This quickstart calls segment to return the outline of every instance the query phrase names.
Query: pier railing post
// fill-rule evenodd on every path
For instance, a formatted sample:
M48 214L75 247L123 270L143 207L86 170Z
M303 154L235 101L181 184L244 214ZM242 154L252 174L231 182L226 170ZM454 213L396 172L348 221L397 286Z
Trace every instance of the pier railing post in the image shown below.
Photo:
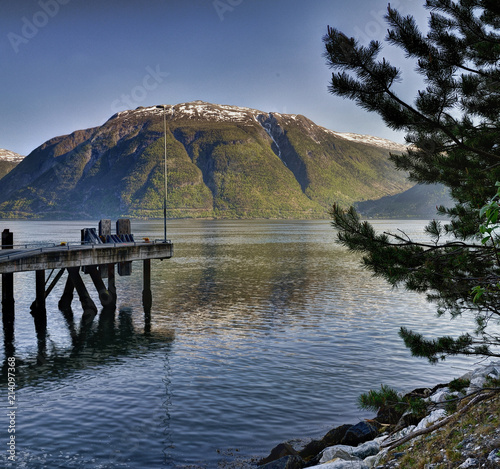
M15 307L14 292L14 273L2 274L2 317L5 343L12 345L14 338ZM13 249L13 233L6 229L2 233L2 249Z

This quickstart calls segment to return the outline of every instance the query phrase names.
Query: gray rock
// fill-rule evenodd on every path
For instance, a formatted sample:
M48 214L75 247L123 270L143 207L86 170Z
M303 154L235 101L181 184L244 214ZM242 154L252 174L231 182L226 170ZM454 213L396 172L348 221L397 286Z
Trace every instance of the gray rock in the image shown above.
M320 463L324 463L333 459L338 458L348 461L362 460L370 456L376 455L380 450L380 445L374 441L369 441L357 447L354 447L346 445L336 445L325 449L322 454L320 461Z
M312 466L308 469L369 469L371 468L362 461L348 461L338 460L332 462L315 466Z
M491 451L487 459L492 462L495 463L500 463L500 458L499 453L500 455L500 449L496 449L492 451Z
M470 379L470 385L467 390L467 394L471 393L484 386L485 382L488 377L495 379L500 379L500 362L492 362L485 366L476 369L471 372Z
M373 456L379 453L380 449L381 449L379 443L375 441L368 441L359 446L354 449L352 454L360 458L360 459L364 459L370 456Z
M446 402L446 399L449 394L450 396L450 391L447 387L439 390L433 394L429 397L429 400L434 403L439 403Z
M466 469L479 468L480 464L478 460L474 458L468 458L467 460L463 462L460 466L457 467L460 469Z
M341 459L347 461L355 461L360 460L360 458L352 454L354 448L350 446L344 445L335 445L335 446L327 448L323 451L320 461L320 463L325 463L336 458Z

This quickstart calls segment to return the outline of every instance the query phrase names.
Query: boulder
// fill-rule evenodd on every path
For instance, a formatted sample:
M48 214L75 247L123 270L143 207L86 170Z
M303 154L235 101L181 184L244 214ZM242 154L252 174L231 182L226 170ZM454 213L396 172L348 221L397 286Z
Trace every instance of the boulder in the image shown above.
M378 431L375 426L365 421L363 421L349 428L341 442L342 445L356 446L367 441L375 439L378 435Z
M379 443L375 441L368 441L356 447L345 445L336 445L325 449L321 455L320 464L337 458L345 460L362 460L370 456L373 456L379 453L380 449Z
M446 411L443 409L438 409L432 412L420 421L415 430L416 431L427 428L429 426L435 423L446 416Z
M322 441L324 444L324 448L340 444L344 438L347 432L353 425L351 424L345 424L331 430L323 437Z
M299 452L300 457L306 461L310 460L316 456L328 446L324 444L323 440L312 440L301 450Z
M469 374L470 380L470 385L467 391L467 395L483 387L487 379L487 378L496 379L500 379L500 362L492 362L485 366L478 368L474 370Z
M336 460L338 461L327 462L329 463L312 466L308 469L370 469L368 465L366 465L363 461L357 460L359 461L352 461Z
M269 463L288 456L295 456L300 457L298 452L288 443L284 442L286 443L281 443L272 449L270 454L268 457L261 459L258 463L259 466L263 466Z
M299 456L293 455L289 455L278 459L261 466L264 469L302 469L304 466L304 462Z
M341 459L345 461L358 461L361 459L356 456L352 454L354 448L350 446L344 445L337 445L325 449L322 454L320 461L321 464L325 463L329 461L337 459Z

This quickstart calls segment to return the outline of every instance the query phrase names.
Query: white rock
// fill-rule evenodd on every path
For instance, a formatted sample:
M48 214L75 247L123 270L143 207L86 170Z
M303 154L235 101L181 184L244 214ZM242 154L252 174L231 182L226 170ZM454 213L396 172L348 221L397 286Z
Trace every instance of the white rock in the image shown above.
M374 441L368 441L356 447L345 445L337 445L325 448L322 453L320 463L324 463L333 459L338 458L346 460L346 461L351 460L365 459L367 457L375 455L380 451L380 446L378 442Z
M468 458L467 460L463 462L460 466L457 467L460 469L475 468L479 467L479 461L476 459L472 458Z
M346 461L350 461L361 460L357 457L352 454L354 449L353 447L345 445L337 445L328 447L323 450L321 459L320 460L320 464L325 463L333 459L338 458L342 459Z
M420 421L415 430L416 431L427 428L429 426L446 416L446 411L443 409L439 409L434 411L430 414Z
M496 450L491 451L487 458L489 462L490 461L495 463L499 463L500 461L500 456L497 455L500 453L500 452L498 449L494 449Z
M371 468L362 461L348 461L338 460L336 461L330 462L323 464L312 466L308 469L369 469Z
M470 377L470 385L467 390L467 394L475 391L483 387L488 376L489 377L495 379L500 379L500 362L492 362L487 365L476 369L471 372Z
M429 400L435 403L439 403L444 402L446 401L446 397L450 394L449 388L442 388L437 391L429 397Z

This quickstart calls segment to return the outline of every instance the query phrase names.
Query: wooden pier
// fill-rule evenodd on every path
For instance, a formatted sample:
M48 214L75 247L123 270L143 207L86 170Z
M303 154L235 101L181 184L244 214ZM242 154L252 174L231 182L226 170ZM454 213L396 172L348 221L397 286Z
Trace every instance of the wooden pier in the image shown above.
M47 326L46 298L67 271L67 276L63 294L59 301L59 310L64 311L70 310L75 289L86 317L93 319L98 310L88 291L80 273L89 275L96 290L102 307L114 310L116 306L116 269L120 276L130 275L133 261L143 261L143 289L142 296L145 313L149 315L152 304L151 281L151 259L170 259L173 254L173 244L170 240L152 241L145 239L137 242L132 235L128 218L116 221L116 234L111 234L111 220L100 220L99 231L93 228L82 229L81 243L66 243L41 246L15 245L12 232L7 229L2 232L2 249L0 253L0 273L2 277L2 316L5 345L12 346L14 338L15 303L14 296L14 273L35 271L34 301L31 306L31 313L34 319L35 329L39 340L44 340ZM50 279L56 270L57 272L49 285ZM47 278L46 273L49 269L51 273ZM103 282L107 278L107 286Z

